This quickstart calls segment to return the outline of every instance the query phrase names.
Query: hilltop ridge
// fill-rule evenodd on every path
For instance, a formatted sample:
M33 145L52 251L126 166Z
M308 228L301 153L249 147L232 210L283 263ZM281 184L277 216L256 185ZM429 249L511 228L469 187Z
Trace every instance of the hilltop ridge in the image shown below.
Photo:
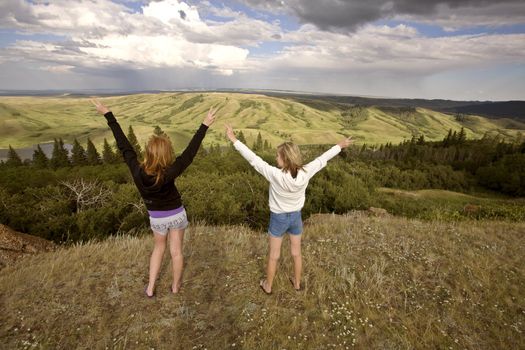
M284 241L282 255L272 296L263 295L257 284L263 273L267 250L266 234L240 226L221 226L191 225L187 233L184 251L186 266L183 291L177 296L169 294L170 274L169 260L165 258L155 300L146 299L142 291L147 279L147 263L152 243L149 234L141 237L118 236L103 241L79 244L53 252L25 258L15 265L0 271L0 293L3 311L0 315L0 339L6 348L34 347L62 349L123 348L187 349L262 348L310 349L331 348L467 348L524 348L525 341L521 334L525 320L522 297L525 271L522 263L524 223L472 222L449 223L438 221L425 222L393 217L368 217L359 211L342 216L328 215L317 216L306 225L303 244L305 292L294 292L288 280L291 269L288 239Z

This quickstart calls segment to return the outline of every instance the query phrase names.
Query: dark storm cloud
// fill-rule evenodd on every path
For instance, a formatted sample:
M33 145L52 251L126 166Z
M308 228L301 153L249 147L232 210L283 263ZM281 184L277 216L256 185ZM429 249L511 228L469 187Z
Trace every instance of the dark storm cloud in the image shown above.
M381 19L386 19L399 16L423 17L427 19L445 20L457 17L464 17L464 26L488 24L469 20L469 11L457 12L457 10L472 9L476 18L486 18L497 16L502 19L502 24L513 18L519 23L525 20L525 3L521 0L490 1L486 0L396 0L390 1L380 0L356 1L326 0L299 0L277 1L255 0L239 0L248 5L271 11L285 11L296 17L303 23L311 23L324 30L354 30L361 25Z

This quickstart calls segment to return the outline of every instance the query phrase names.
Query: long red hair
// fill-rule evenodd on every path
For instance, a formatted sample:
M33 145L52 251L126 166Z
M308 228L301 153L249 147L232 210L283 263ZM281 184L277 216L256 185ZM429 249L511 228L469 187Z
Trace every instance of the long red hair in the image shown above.
M146 174L156 177L155 185L163 180L166 169L173 162L174 154L171 141L167 135L163 134L164 135L152 135L149 139L145 149L145 155L143 163L142 161L142 166Z

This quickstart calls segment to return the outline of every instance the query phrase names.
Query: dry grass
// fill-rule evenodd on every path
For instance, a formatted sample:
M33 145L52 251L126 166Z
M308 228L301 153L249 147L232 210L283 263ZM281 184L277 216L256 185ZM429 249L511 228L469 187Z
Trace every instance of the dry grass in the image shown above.
M87 349L113 348L164 349L331 349L359 348L364 349L512 349L525 348L525 269L523 264L525 224L489 222L423 222L398 218L369 218L357 212L344 216L323 215L306 227L303 248L306 291L296 293L287 279L291 272L288 240L283 245L283 253L272 296L263 295L256 283L263 274L267 245L264 233L252 231L244 227L210 227L203 225L192 226L188 233L185 248L186 266L183 290L179 296L170 295L168 289L171 281L169 261L165 259L155 301L142 297L147 277L147 264L152 242L148 235L142 238L118 237L99 243L88 243L24 259L16 265L0 271L0 348Z

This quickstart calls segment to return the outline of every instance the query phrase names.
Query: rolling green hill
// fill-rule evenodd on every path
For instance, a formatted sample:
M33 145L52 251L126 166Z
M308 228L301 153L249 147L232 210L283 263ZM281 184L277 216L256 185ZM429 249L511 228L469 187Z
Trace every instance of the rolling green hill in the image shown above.
M288 98L253 94L210 92L193 93L160 93L105 97L100 99L112 109L125 130L132 125L140 141L144 143L152 132L154 126L158 125L171 136L176 149L180 150L187 142L210 107L219 107L219 119L205 140L205 146L214 143L227 144L223 134L223 122L231 123L237 130L242 130L251 145L258 132L274 146L285 140L291 139L300 144L335 143L346 135L353 135L359 143L376 144L390 142L397 143L413 136L423 134L427 140L441 140L450 129L459 130L463 125L469 138L481 138L485 133L498 134L506 138L512 138L520 131L525 129L525 123L510 119L489 119L477 116L465 116L460 120L450 115L423 108L397 107L392 108L378 107L362 107L315 99L296 100ZM7 148L9 144L16 148L29 147L34 144L51 141L59 137L70 143L76 136L82 143L89 136L96 145L101 145L104 137L111 141L112 137L103 117L97 114L87 97L0 97L0 148Z

